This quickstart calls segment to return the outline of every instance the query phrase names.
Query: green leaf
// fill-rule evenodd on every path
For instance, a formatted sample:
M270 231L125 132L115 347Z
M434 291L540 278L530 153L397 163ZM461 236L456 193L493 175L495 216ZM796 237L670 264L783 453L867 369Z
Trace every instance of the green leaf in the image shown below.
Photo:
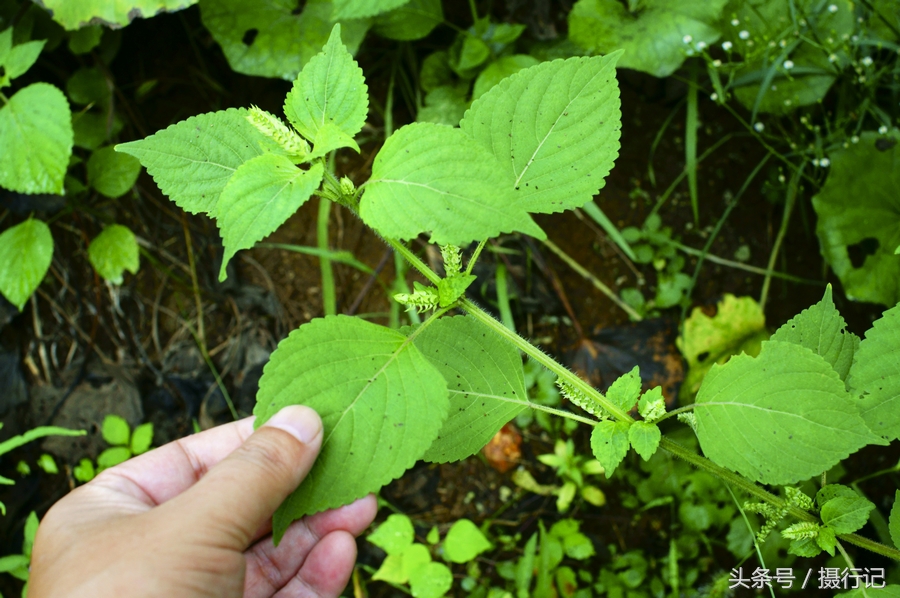
M814 538L800 538L792 540L788 550L789 554L810 558L820 554L822 550Z
M410 572L410 589L414 598L439 598L447 593L452 588L453 577L451 571L447 566L440 563L430 562Z
M882 317L874 322L873 327L866 332L865 338L860 344L848 377L849 385L854 392L861 395L860 410L862 416L872 431L888 440L900 437L900 351L900 304L882 313Z
M507 77L525 68L536 66L540 62L535 58L526 54L517 54L506 56L490 63L478 76L474 84L472 96L473 100L477 99Z
M334 0L334 21L341 20L358 19L375 16L392 10L402 6L409 2L409 0Z
M765 316L756 301L749 297L737 297L726 293L718 305L715 317L709 317L699 308L694 308L689 318L685 320L681 334L676 340L676 344L684 356L689 368L679 394L680 401L690 402L699 389L700 385L707 373L714 364L723 364L733 356L743 353L753 356L759 355L761 343L770 336L765 328Z
M891 306L900 302L900 260L892 253L900 242L900 172L893 167L900 159L900 143L883 150L876 148L876 142L885 139L900 140L900 134L893 132L887 137L871 132L861 133L859 142L846 149L837 149L829 154L831 165L828 177L824 185L812 201L818 216L817 231L823 256L840 280L848 298ZM850 250L857 250L864 259L860 267L855 267L850 258Z
M820 508L826 503L832 499L838 497L844 497L855 498L860 497L858 493L850 487L838 484L827 484L818 490L815 498L818 508Z
M480 554L492 548L491 544L477 526L468 519L460 519L453 524L445 537L443 545L444 555L448 561L456 563L468 563Z
M453 85L445 85L434 88L426 94L424 104L418 112L416 118L417 122L428 122L455 127L459 124L470 104L466 98L468 94L468 84L464 82Z
M28 71L37 60L47 40L37 40L28 42L12 47L3 64L6 76L11 80L16 78Z
M836 540L835 531L829 527L823 527L818 530L818 534L815 539L819 547L828 552L830 556L835 556Z
M569 15L569 33L572 41L593 53L605 54L621 48L625 51L619 63L619 68L629 68L645 72L660 78L670 76L684 61L690 46L683 41L688 35L690 43L711 45L721 36L715 25L728 0L709 0L705 2L684 2L680 0L646 0L628 3L630 10L619 0L578 0Z
M334 315L305 324L280 343L264 370L254 412L259 426L286 405L303 404L317 410L324 423L324 439L320 455L306 480L279 508L273 519L274 538L278 541L290 523L304 515L343 505L374 491L401 474L418 460L437 435L448 409L447 386L441 375L404 334L355 318Z
M360 150L358 145L352 137L348 135L337 126L331 123L325 123L316 133L314 140L314 147L307 160L313 160L316 158L325 156L330 152L345 147L349 147L358 153Z
M434 545L438 543L440 539L439 531L437 526L433 526L429 532L426 538L426 540L429 544Z
M73 468L73 477L80 482L85 483L91 480L96 476L96 472L93 463L88 459L85 458L80 460L79 464Z
M273 154L264 154L242 164L236 171L222 192L217 207L217 222L221 232L225 251L219 274L219 281L225 281L227 264L238 250L251 248L256 243L273 232L300 208L319 187L323 176L324 168L321 163L316 163L308 170L303 170L294 165L288 157Z
M642 421L636 421L629 427L629 438L631 445L640 456L646 461L656 452L661 438L661 434L657 425Z
M68 46L71 52L76 55L85 54L89 52L100 44L104 30L103 26L95 25L83 27L70 33L69 37Z
M584 560L594 555L595 551L594 547L590 539L580 532L575 532L566 535L563 539L563 547L565 552L568 557L578 560Z
M73 146L73 135L70 110L64 95L58 88L46 83L34 83L18 91L0 110L0 186L11 190L29 194L42 193L62 194L64 178Z
M297 0L257 0L251 3L244 0L200 0L202 22L220 45L232 69L244 74L293 80L307 62L317 54L328 40L334 24L332 18L333 8L331 0L306 0L301 13L297 14ZM360 45L370 24L365 19L343 22L345 44L353 54Z
M794 343L807 348L824 358L835 370L842 380L846 380L853 361L853 356L859 346L860 340L855 334L846 331L846 323L835 308L832 298L832 290L829 284L822 300L788 321L772 335L771 340Z
M625 422L615 422L607 420L599 423L593 430L591 436L591 448L594 456L604 468L607 479L611 476L614 470L626 455L629 447L629 424Z
M474 240L482 240L507 232L519 231L540 238L546 236L524 210L516 207L512 190L512 178L488 152L459 129L428 123L417 123L402 127L388 139L375 158L371 175L360 204L360 215L367 224L388 238L411 239L423 232L430 232L433 243L463 246Z
M443 462L459 460L476 453L493 438L497 431L525 408L524 403L528 402L521 359L517 350L494 335L471 316L443 317L415 336L415 345L448 382L450 402L449 414L436 438L423 457L426 461Z
M139 248L134 234L128 227L115 224L107 227L93 240L88 248L88 256L91 263L100 276L112 283L120 285L123 281L123 274L125 269L135 275L140 267L139 254Z
M624 411L629 412L635 405L638 401L641 391L642 383L639 371L639 366L635 366L631 371L621 376L612 383L606 394L606 398L612 402Z
M411 520L407 516L400 514L393 514L372 533L367 536L367 540L380 548L390 555L399 555L409 546L414 542L414 529Z
M5 64L6 61L12 48L14 27L8 27L1 31L0 32L0 65Z
M74 2L70 0L41 0L40 4L50 12L54 20L68 30L76 30L90 24L102 24L115 29L126 26L135 18L143 17L147 18L163 12L178 11L196 3L196 0L81 0Z
M713 365L698 393L694 411L697 425L696 431L704 454L716 463L737 472L754 481L769 484L791 484L820 474L863 446L880 441L867 428L838 374L823 358L804 347L789 343L770 341L763 344L761 354L756 358L739 354L723 366Z
M412 41L426 37L435 27L443 22L444 17L440 0L411 0L398 8L379 15L373 20L373 32L383 37L401 41Z
M579 57L544 63L522 70L503 80L475 101L460 124L461 128L494 155L513 179L514 199L511 203L530 212L553 213L582 206L600 191L618 153L621 122L619 92L615 77L615 65L620 53L603 57Z
M341 42L341 25L335 25L327 42L320 53L311 59L299 74L285 100L284 111L288 119L301 135L312 141L316 139L319 129L328 123L333 124L350 137L356 135L364 124L368 109L368 93L362 71Z
M456 303L463 295L467 289L477 278L475 275L467 275L460 274L442 279L438 283L439 306L444 307L449 307Z
M662 387L657 386L646 391L641 397L638 403L638 410L641 416L647 421L652 422L657 420L665 414L666 410L665 398L662 393Z
M896 490L894 502L889 517L889 527L891 538L895 547L900 548L900 490Z
M101 431L104 441L113 446L128 446L131 432L130 427L126 420L120 416L111 414L105 417L102 423Z
M836 497L825 503L821 509L821 520L836 533L841 534L853 533L863 527L868 520L869 514L876 506L863 497Z
M139 455L147 452L150 448L152 443L154 430L152 423L148 422L140 425L135 428L132 434L130 445L131 452L135 455Z
M117 153L113 147L104 147L93 152L87 163L88 180L91 186L103 195L110 198L117 198L128 192L134 185L140 173L141 165L139 160L127 154Z
M132 456L128 447L113 447L105 450L98 456L97 461L98 468L101 470L113 467L128 460Z
M105 107L110 103L112 91L106 77L98 67L82 67L74 72L66 84L66 92L73 103L82 105L95 104ZM102 117L107 118L106 113Z
M460 42L451 49L450 65L462 78L468 78L472 76L472 71L486 61L490 56L490 49L482 39L469 34L463 34L460 38Z
M242 164L265 153L281 153L276 143L258 131L247 119L248 111L244 109L229 109L224 111L198 115L171 126L142 140L116 145L115 149L138 158L156 182L162 192L183 209L191 213L206 213L215 217L218 198L231 177Z
M18 555L11 555L0 557L0 573L8 573L13 574L12 572L19 570L23 570L27 571L30 564L30 558L23 554Z
M866 587L861 584L858 588L845 592L839 594L835 594L835 598L900 598L900 585L896 584L891 584L881 588L877 587Z
M37 465L46 473L52 475L59 473L59 469L54 459L50 454L45 453L41 454L37 461Z
M28 557L32 556L32 551L34 542L39 525L39 520L35 512L31 511L26 519L23 533L24 537L23 542L23 554Z
M30 219L4 231L0 236L0 293L20 311L42 281L51 264L54 244L50 231L46 224L39 220Z

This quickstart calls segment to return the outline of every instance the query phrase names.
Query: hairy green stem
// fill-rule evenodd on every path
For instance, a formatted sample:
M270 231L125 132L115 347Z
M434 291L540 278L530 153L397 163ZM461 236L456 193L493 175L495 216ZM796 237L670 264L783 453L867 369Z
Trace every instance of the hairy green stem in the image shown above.
M317 222L317 247L323 252L320 256L320 265L322 284L323 313L327 316L336 314L336 292L332 262L327 255L329 251L328 230L331 204L329 200L320 197Z
M513 331L508 330L505 326L470 300L463 297L458 303L461 308L530 357L554 373L561 379L593 399L619 421L634 422L633 418L625 411L612 403L603 395L589 384ZM754 483L663 436L660 442L660 448L717 477L778 508L785 508L785 501ZM843 534L838 537L850 543L900 562L900 551L855 534ZM436 284L441 278L399 241L387 239L388 243L399 253L408 259L427 279ZM790 507L787 512L801 521L818 522L818 518L798 507Z

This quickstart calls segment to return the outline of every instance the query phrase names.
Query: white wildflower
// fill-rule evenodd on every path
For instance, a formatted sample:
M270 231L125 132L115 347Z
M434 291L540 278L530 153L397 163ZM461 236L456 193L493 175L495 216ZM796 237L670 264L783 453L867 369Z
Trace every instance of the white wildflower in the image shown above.
M737 26L741 23L740 22L737 18L733 18L731 21L731 25L733 26Z
M867 67L872 65L873 64L873 60L870 56L866 56L861 61L863 65Z
M819 166L825 168L823 167L828 167L830 164L830 160L827 158L821 158L819 161Z
M887 133L888 131L888 127L885 125L883 125L879 127L878 132L883 135Z
M738 35L740 39L745 40L747 40L750 36L749 32L746 30L741 30Z
M760 133L763 132L763 131L765 127L763 123L759 122L758 122L753 125L753 127L756 131Z
M828 8L829 12L834 13L836 13L838 10L838 6L835 4L830 4Z
M859 138L857 135L853 135L851 138L851 143L855 144L859 142Z
M710 100L715 101L717 101L719 96L718 95L718 94L714 92L710 96Z
M696 47L698 50L702 50L706 48L707 44L703 41L699 41L696 45Z
M793 61L789 60L785 60L783 64L783 66L785 70L789 70L793 68L795 66L794 65Z
M726 51L730 51L733 46L731 42L730 41L726 41L722 43L722 49Z
M692 36L688 34L683 37L683 43L687 44L691 42L693 39L693 37Z
M714 59L712 62L713 66L717 68L722 66L722 61L718 59Z

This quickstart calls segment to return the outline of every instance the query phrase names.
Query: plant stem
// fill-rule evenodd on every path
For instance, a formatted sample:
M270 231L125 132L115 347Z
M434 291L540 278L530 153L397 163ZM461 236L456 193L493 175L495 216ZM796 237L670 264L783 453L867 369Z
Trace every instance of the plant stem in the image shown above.
M336 314L336 293L332 263L331 259L326 255L329 251L328 234L328 227L330 214L331 202L320 196L317 223L317 246L322 253L319 257L322 282L322 289L323 311L326 316Z
M595 276L583 267L577 262L551 241L548 239L541 242L577 273L589 281L596 288L627 313L632 320L639 321L643 319L641 315L630 306L619 298L614 292Z
M475 265L480 254L485 246L487 241L483 239L477 246L468 262L465 274L470 276Z
M699 226L699 213L697 179L697 133L699 126L698 103L698 78L699 68L696 60L690 60L689 65L689 83L687 99L687 107L685 131L685 169L687 173L689 191L695 226Z
M501 321L505 327L512 331L515 331L515 326L512 314L510 309L507 279L507 272L503 263L498 263L495 273L495 277L497 300L498 308L500 312Z
M771 280L774 269L776 260L782 243L787 232L791 214L795 205L803 170L806 163L804 162L801 166L792 173L791 178L789 182L782 221L773 246L769 259L759 301L760 311L764 314Z

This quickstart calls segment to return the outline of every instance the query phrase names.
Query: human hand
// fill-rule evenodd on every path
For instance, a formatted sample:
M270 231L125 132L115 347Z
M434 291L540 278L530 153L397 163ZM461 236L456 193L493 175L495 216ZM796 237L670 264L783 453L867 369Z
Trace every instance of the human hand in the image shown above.
M310 516L292 524L276 548L269 535L271 514L308 474L323 442L320 416L306 406L285 407L254 433L252 417L175 441L104 471L91 482L74 490L54 505L41 522L33 548L28 598L158 596L163 597L240 596L251 597L335 597L345 588L356 559L355 537L373 521L377 506L371 495L342 508Z

